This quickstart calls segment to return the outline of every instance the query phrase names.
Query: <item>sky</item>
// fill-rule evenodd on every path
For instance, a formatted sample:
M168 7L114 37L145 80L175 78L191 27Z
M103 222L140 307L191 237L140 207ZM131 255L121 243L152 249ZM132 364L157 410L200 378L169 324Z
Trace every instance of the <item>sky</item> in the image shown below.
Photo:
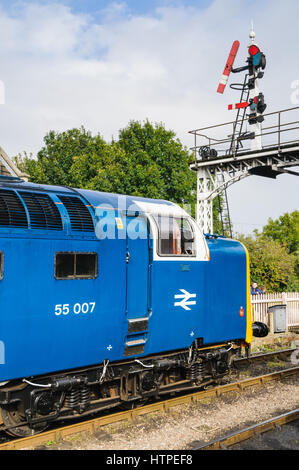
M227 111L227 104L238 102L240 93L227 89L223 97L215 92L233 40L238 39L241 43L236 65L243 65L247 56L250 22L254 21L256 41L267 56L267 67L260 85L270 112L299 105L299 92L295 103L293 85L299 87L299 63L297 59L299 2L295 0L193 0L64 0L57 2L49 0L30 1L0 0L0 79L5 88L5 103L0 105L0 144L10 156L26 151L34 157L43 144L43 138L49 130L61 131L82 125L93 133L99 133L106 139L117 138L119 129L124 127L133 119L164 123L166 128L174 130L184 145L191 148L193 141L188 130L233 120L235 113ZM252 176L232 186L228 191L232 222L236 231L247 233L266 224L269 217L274 218L299 208L298 177L284 175L275 180Z

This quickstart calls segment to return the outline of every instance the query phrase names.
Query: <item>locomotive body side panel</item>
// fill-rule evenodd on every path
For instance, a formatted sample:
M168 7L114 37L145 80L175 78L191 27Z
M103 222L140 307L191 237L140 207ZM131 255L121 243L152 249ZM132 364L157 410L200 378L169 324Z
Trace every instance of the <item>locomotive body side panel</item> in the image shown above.
M152 275L152 291L153 301L152 305L153 313L151 322L152 326L150 340L151 352L189 348L195 339L203 336L204 326L204 317L206 308L204 287L205 279L206 263L202 261L193 262L181 261L179 259L174 262L170 261L161 262L157 261L153 262Z
M203 345L220 343L235 340L251 340L251 316L250 301L248 304L248 290L247 255L243 246L237 242L220 238L208 242L210 253L210 261L181 261L177 259L173 261L154 261L152 267L152 307L151 332L147 349L147 353L152 353L190 347L195 338L202 338Z
M149 266L150 262L149 257L149 235L147 219L142 217L132 217L126 216L127 242L127 269L126 292L126 297L127 301L126 310L128 320L133 319L143 318L148 316L150 307L149 302L151 286L150 281Z
M125 240L61 240L5 238L1 237L0 242L4 257L4 275L0 285L0 338L4 345L5 353L5 363L0 366L0 381L27 376L35 375L99 363L108 358L112 360L119 359L122 355L122 332L125 328L125 303L126 251ZM98 273L96 279L55 279L54 270L55 253L98 253Z
M211 343L248 338L248 327L251 331L251 313L250 302L248 302L248 296L249 282L247 268L247 253L243 246L238 242L227 239L220 238L207 241L210 251L210 262L207 267L205 282L206 302L206 311L204 323L204 343Z

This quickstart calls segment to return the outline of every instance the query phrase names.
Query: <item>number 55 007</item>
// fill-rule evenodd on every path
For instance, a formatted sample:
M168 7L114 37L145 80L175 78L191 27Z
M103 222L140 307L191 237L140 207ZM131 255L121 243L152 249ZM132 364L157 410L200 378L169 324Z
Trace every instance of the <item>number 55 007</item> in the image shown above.
M86 302L84 303L77 303L72 306L69 305L71 304L56 304L55 307L55 315L58 316L63 315L67 315L70 313L78 314L83 313L83 314L92 313L94 310L96 303L94 302Z

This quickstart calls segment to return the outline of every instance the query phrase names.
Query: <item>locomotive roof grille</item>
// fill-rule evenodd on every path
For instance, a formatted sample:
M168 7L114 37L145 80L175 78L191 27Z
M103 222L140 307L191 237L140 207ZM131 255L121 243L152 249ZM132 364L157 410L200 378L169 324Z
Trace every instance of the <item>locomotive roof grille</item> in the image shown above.
M94 226L92 217L88 209L79 197L73 196L58 196L63 203L69 215L71 223L71 227L73 231L88 232L94 232Z
M56 230L63 231L63 227L61 217L58 208L49 196L45 194L34 193L24 192L20 192L21 197L25 203L30 216L31 228L35 229Z
M24 207L20 199L17 194L13 191L6 190L0 189L0 226L13 227L28 228L28 224L26 212Z

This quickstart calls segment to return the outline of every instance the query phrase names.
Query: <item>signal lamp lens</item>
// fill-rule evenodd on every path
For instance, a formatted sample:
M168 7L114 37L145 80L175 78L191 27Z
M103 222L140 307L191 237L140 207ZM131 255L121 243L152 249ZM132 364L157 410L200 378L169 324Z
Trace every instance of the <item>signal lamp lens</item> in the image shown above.
M245 313L244 309L245 308L241 307L239 313L239 314L241 318L244 317Z
M255 45L251 45L249 48L249 53L252 57L253 56L260 52L260 49L256 46Z

